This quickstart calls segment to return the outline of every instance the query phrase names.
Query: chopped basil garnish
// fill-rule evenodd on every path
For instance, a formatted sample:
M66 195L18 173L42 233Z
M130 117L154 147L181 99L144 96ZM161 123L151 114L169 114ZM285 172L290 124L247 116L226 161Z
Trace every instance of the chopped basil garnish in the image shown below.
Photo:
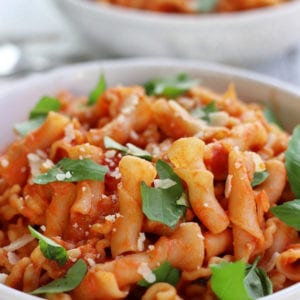
M55 98L47 96L43 96L38 102L32 110L30 111L29 116L29 121L24 122L16 124L14 127L15 129L20 135L25 136L30 132L38 128L42 125L46 118L48 113L51 111L59 111L61 107L61 104L59 100Z
M246 268L246 274L247 274L244 280L244 283L249 295L254 299L256 299L273 293L273 289L271 280L270 280L265 271L261 268L257 267L257 264L259 260L259 258L257 258L252 265L247 265Z
M263 111L264 115L266 119L270 124L274 124L281 128L282 128L282 125L276 116L274 112L271 108L270 106L266 106Z
M35 290L30 293L33 294L55 293L60 293L67 292L73 290L80 284L84 277L87 272L87 264L81 259L79 259L73 266L69 268L66 274L61 278L59 278Z
M29 117L30 120L34 119L38 117L46 117L49 112L52 111L59 111L61 106L61 104L59 100L55 98L47 96L43 96L36 105L31 111Z
M288 147L285 153L285 164L287 171L288 179L292 190L296 198L300 198L300 125L299 125L294 128L294 130L290 140L288 144Z
M251 185L253 187L257 186L264 182L268 177L269 176L269 172L265 170L260 172L255 172L252 180Z
M246 267L245 263L241 261L233 262L223 262L219 264L215 265L211 265L210 267L212 271L211 282L211 287L213 291L217 296L221 300L251 300L247 292L246 288L244 284L244 280L246 271Z
M87 106L88 105L90 106L96 103L99 98L103 93L105 90L107 86L106 80L104 74L102 73L95 88L93 89L89 95Z
M84 180L90 180L103 181L106 173L108 169L104 166L100 165L89 159L81 159L75 160L67 158L64 158L55 165L55 166L45 173L39 175L34 178L33 182L37 184L46 184L52 182L60 181L65 182L76 182Z
M138 285L144 287L148 287L155 283L160 282L165 282L170 284L174 286L177 284L180 278L180 270L174 267L167 261L163 262L158 268L153 269L152 271L155 276L156 280L155 281L151 283L143 279L138 282Z
M172 180L177 183L167 188L160 188L148 187L143 181L141 184L142 208L145 215L151 220L160 222L172 228L176 226L180 218L184 215L185 211L185 206L181 204L177 204L177 202L181 197L184 191L183 186L181 180L174 172L170 166L165 162L161 160L157 160L156 167L160 179L166 179L168 178Z
M44 123L45 119L45 117L40 117L24 122L15 124L14 128L21 136L25 136L32 131L38 128Z
M146 91L147 95L164 96L170 98L175 98L183 94L187 91L192 87L196 85L197 85L198 81L190 79L187 74L180 74L175 77L163 78L159 78L151 80L144 84L144 87Z
M229 262L223 262L217 265L212 265L210 266L212 270L211 285L213 292L218 296L220 300L252 300L272 293L272 284L266 273L262 269L257 267L257 259L253 265L246 265L243 261Z
M39 240L39 243L40 249L44 256L48 259L57 261L57 263L61 266L65 264L67 260L67 251L63 247L52 240L43 235L30 226L28 226L29 232L30 230L31 235Z
M209 122L209 114L218 111L217 109L214 100L207 105L203 107L198 107L190 112L192 116L206 121Z
M209 12L213 11L216 7L218 3L219 0L198 0L198 10L201 12Z
M274 206L270 208L270 211L277 217L282 221L288 225L300 231L300 199L297 199L292 201L288 201L280 205Z
M151 161L152 157L150 153L142 149L141 149L130 143L127 143L126 146L124 146L115 141L109 137L105 135L104 140L104 145L106 149L113 149L119 151L124 155L130 155L139 157Z

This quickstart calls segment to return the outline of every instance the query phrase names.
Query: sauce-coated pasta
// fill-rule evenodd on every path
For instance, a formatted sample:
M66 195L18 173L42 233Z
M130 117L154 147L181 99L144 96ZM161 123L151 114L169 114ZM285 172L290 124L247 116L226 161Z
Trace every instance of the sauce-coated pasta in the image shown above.
M0 257L1 279L4 284L24 292L38 294L47 299L159 299L163 300L196 299L218 299L217 266L229 266L237 261L242 266L258 266L274 293L299 281L300 242L297 230L274 216L270 209L295 198L289 186L285 164L285 153L291 136L264 117L262 105L239 101L232 84L223 95L207 89L194 81L174 87L171 79L166 89L154 87L151 92L140 85L110 87L100 92L96 102L88 105L87 97L77 97L66 91L59 92L56 97L46 100L57 104L57 109L44 112L42 125L17 135L15 141L0 155ZM30 115L31 121L41 116L41 109L36 107ZM47 285L55 281L56 288ZM61 283L64 275L68 280Z

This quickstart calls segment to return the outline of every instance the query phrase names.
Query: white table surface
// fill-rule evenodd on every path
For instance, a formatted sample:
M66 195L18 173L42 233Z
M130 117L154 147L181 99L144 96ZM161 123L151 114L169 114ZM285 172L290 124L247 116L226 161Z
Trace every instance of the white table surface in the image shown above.
M37 40L42 39L43 43L27 43L25 46L27 52L33 56L37 52L45 55L68 54L81 53L89 55L91 60L102 59L100 52L97 56L91 53L86 44L80 42L80 37L74 33L71 26L65 21L63 17L50 0L10 0L8 1L2 0L0 12L0 44L6 41L14 41ZM300 40L298 45L276 58L258 65L247 67L248 69L268 75L297 86L300 88ZM17 78L12 77L8 78L0 78L0 92L5 92L5 89L9 88L14 84L16 80L20 80L20 76ZM49 42L46 41L49 36Z

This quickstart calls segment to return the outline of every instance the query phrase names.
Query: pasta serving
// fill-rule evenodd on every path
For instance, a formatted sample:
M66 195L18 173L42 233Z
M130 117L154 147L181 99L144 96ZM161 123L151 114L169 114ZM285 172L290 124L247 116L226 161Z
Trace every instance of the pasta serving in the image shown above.
M0 156L0 250L1 282L13 288L49 299L141 299L145 300L214 299L254 299L280 290L300 281L299 262L300 257L299 224L299 200L294 200L299 194L300 126L291 136L264 114L264 107L258 104L248 104L239 100L232 84L223 95L209 90L183 73L175 77L151 80L144 85L107 87L104 75L100 77L98 84L88 97L77 97L66 91L59 92L55 97L43 96L30 112L28 121L15 125L16 139Z
M154 0L150 1L144 0L94 0L100 2L105 3L138 9L169 13L181 13L188 14L216 12L222 13L223 12L238 11L258 8L262 7L278 5L288 1L289 0Z

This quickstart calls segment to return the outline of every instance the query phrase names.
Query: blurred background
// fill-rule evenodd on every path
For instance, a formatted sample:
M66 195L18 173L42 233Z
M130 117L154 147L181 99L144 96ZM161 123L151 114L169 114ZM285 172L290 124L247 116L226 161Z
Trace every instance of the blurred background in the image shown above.
M97 60L111 58L114 57L103 49L96 49L85 40L65 17L52 0L12 0L6 1L2 0L0 11L0 86L1 90L9 87L14 81L34 73L39 72L63 65L91 60ZM260 72L282 80L300 87L300 39L299 42L283 53L269 60L254 64L246 65L248 69Z

